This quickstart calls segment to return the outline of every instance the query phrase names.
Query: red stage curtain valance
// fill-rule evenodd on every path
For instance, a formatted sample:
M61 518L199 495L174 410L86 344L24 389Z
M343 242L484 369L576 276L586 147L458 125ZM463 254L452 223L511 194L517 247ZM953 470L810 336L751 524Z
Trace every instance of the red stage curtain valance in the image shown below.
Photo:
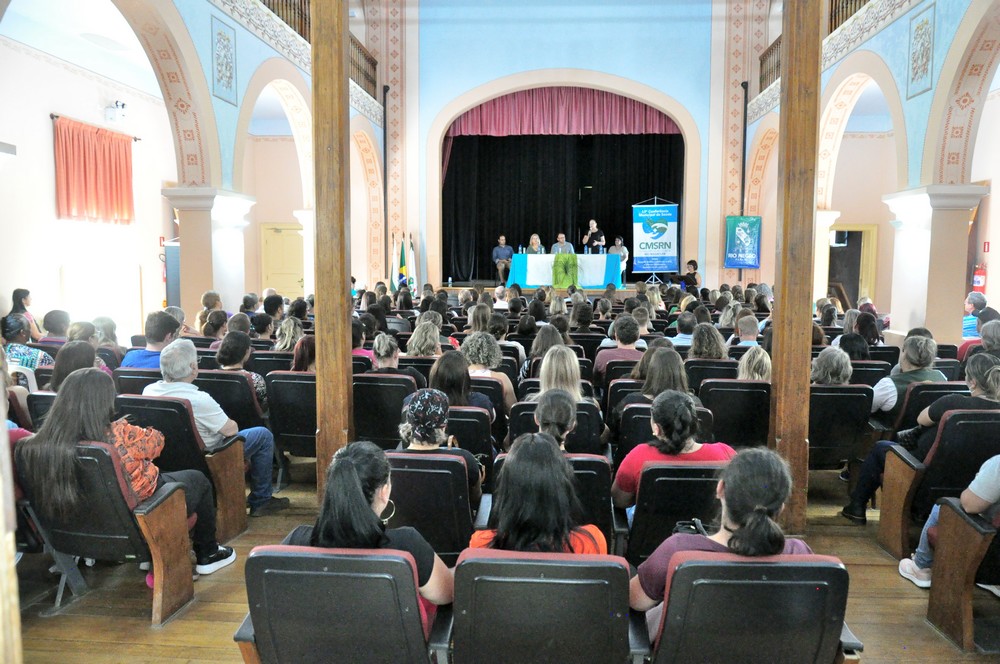
M548 87L520 91L490 100L468 111L455 120L448 132L448 136L479 135L501 136L518 135L667 134L681 133L674 121L662 112L640 101L605 91L578 87Z
M57 212L58 218L97 220L126 224L134 221L134 207L132 181L132 137L58 116L54 121Z

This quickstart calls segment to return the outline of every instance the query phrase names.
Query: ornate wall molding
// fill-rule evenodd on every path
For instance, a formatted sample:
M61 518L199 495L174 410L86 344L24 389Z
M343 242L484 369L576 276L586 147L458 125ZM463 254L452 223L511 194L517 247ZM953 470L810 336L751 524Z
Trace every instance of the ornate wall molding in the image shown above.
M384 270L385 260L384 242L385 238L385 228L383 212L383 203L382 180L379 165L379 156L369 136L363 131L354 131L352 138L357 146L361 160L364 166L364 177L366 186L368 215L367 226L368 261L369 275L375 277L385 274Z
M885 28L923 0L872 0L836 30L824 39L821 70L825 71ZM748 112L748 122L752 123L758 120L766 113L778 106L780 99L780 78L750 102Z
M380 103L372 97L359 85L352 78L349 82L349 102L351 107L357 110L375 125L381 128L383 127L382 107Z
M243 26L307 73L311 72L311 49L309 43L276 15L268 9L258 0L210 0L211 3L239 22Z

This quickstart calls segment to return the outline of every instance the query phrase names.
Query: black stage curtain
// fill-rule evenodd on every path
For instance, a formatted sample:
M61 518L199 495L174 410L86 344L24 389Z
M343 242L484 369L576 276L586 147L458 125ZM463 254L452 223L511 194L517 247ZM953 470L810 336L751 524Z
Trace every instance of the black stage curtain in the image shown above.
M565 232L568 240L582 252L581 240L589 219L597 219L611 246L615 235L622 235L631 252L632 241L632 205L658 196L683 205L684 145L681 135L650 135L527 136L464 136L454 138L442 193L443 207L442 233L443 275L459 281L496 279L496 271L490 257L498 236L503 233L516 252L519 244L527 245L531 234L538 233L547 248L556 241L557 232Z

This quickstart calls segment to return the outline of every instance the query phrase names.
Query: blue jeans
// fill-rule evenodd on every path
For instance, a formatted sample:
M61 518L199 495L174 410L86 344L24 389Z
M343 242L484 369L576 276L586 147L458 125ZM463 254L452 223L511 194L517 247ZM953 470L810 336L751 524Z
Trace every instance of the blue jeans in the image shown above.
M244 456L250 463L251 490L248 500L249 507L253 508L268 502L272 495L272 486L271 479L274 454L274 442L273 435L266 427L252 427L238 432L244 439Z
M913 558L916 565L923 569L932 568L934 557L933 549L929 545L928 532L930 528L936 526L938 522L940 506L935 504L931 511L928 519L923 528L918 545Z

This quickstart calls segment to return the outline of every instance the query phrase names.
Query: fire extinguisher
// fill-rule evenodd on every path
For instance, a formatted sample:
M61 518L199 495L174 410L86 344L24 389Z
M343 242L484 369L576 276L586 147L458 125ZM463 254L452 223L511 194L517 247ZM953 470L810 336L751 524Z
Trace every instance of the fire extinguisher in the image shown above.
M977 264L973 274L973 291L983 293L985 293L986 287L987 272L986 271L986 264Z

